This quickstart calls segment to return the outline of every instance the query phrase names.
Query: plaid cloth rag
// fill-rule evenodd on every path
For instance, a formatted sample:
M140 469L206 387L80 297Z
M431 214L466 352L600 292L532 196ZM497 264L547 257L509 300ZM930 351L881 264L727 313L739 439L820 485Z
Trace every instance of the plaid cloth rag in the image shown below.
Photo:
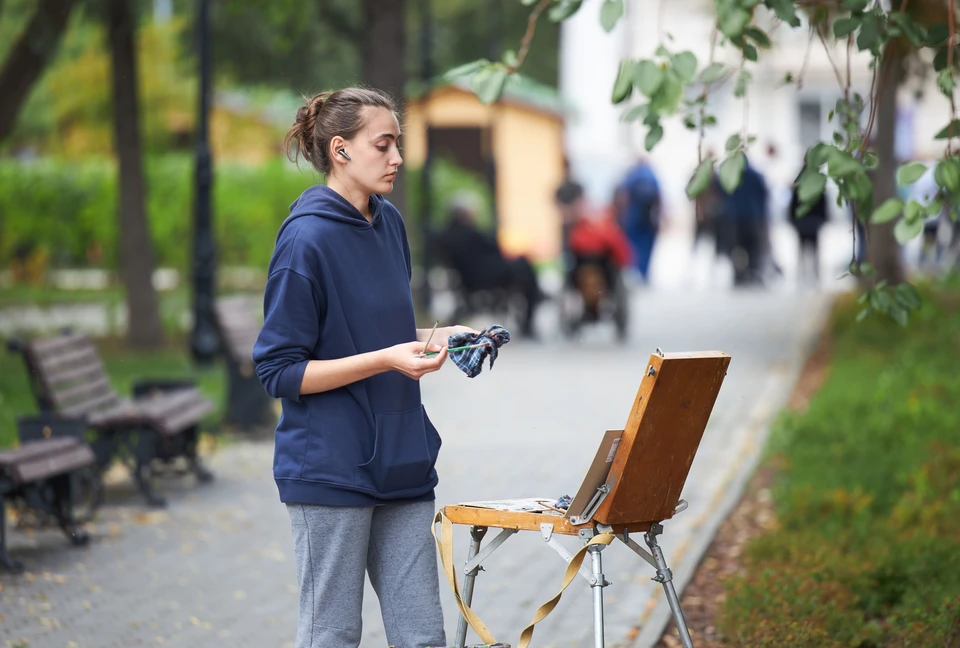
M448 347L452 348L477 344L485 344L480 347L450 352L450 357L453 361L468 377L473 378L481 373L483 361L489 356L489 365L491 369L498 354L499 348L510 340L510 332L498 325L493 325L477 334L467 332L451 335L448 340Z

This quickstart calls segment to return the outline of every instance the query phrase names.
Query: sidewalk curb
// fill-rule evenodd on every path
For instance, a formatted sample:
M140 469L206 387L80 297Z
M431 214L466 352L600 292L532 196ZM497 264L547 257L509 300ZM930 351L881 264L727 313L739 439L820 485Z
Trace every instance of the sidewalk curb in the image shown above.
M739 456L726 476L710 514L700 525L700 532L690 539L681 558L668 559L677 593L682 598L683 592L713 540L720 525L730 515L742 496L747 483L760 461L773 421L782 409L800 374L804 363L817 344L835 299L835 295L827 295L816 311L807 321L796 350L781 371L774 370L761 397L749 411L743 425L750 427ZM631 648L652 648L659 640L673 616L660 587L655 594L656 603L649 613L641 614L637 627L639 631L634 639L625 641L622 645Z

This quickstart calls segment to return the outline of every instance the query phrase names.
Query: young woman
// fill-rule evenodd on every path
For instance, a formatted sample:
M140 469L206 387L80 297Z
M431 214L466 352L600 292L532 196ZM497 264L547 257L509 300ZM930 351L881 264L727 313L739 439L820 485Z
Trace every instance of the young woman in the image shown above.
M291 517L300 590L297 648L354 648L360 644L362 595L366 570L379 597L388 644L405 647L445 646L435 551L430 531L434 510L435 464L441 442L421 403L419 379L444 365L448 336L471 328L416 329L410 285L411 256L401 215L382 195L390 192L402 159L398 147L400 130L394 103L382 91L350 88L317 95L301 107L284 143L294 160L301 157L327 177L327 184L310 187L292 204L289 217L281 225L270 264L264 302L265 323L253 351L259 377L268 393L282 400L282 414L276 430L274 472L279 494Z

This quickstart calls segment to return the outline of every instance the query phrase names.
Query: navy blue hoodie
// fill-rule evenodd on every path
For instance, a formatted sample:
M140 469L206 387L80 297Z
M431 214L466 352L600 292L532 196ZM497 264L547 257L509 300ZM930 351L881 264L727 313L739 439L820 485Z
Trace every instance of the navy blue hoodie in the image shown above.
M301 396L299 391L307 361L342 358L416 340L416 326L410 286L411 259L405 229L399 212L379 194L371 197L372 220L368 222L349 202L324 185L308 188L291 206L291 213L280 228L270 265L264 301L264 325L252 353L257 373L267 393L282 400L282 413L275 435L274 474L282 502L334 506L366 506L391 501L431 501L438 480L434 465L442 441L422 406L419 382L392 370L334 390Z

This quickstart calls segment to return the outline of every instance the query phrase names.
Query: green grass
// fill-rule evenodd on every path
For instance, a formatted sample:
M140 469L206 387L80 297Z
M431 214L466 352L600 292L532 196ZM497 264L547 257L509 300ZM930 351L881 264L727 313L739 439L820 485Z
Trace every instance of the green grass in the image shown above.
M829 378L803 414L783 414L773 433L768 461L778 470L773 492L779 527L755 539L746 549L743 573L730 580L719 624L730 646L960 646L960 407L960 382L957 369L960 358L960 290L954 283L927 290L924 308L906 330L880 319L854 324L855 305L847 302L837 308L832 325L834 349Z
M160 351L136 352L127 349L122 341L111 339L98 340L98 344L108 373L115 388L122 395L130 395L132 383L138 380L153 378L190 378L196 380L200 389L217 405L217 411L208 419L214 422L220 419L225 398L225 371L219 363L209 368L197 368L191 364L185 339L171 337L166 349ZM4 348L0 353L0 449L14 444L16 439L16 417L35 413L37 408L30 390L27 374L21 356L7 352Z

